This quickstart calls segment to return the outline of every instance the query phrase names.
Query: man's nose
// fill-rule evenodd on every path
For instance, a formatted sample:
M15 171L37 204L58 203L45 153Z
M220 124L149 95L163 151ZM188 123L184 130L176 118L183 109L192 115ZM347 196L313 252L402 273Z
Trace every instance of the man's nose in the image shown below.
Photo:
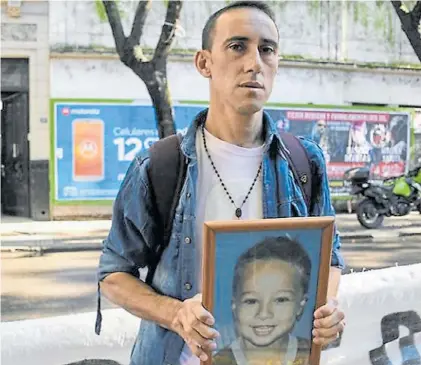
M251 48L250 46L250 48L246 55L245 70L245 72L250 72L257 73L261 72L262 68L262 60L260 52L261 51L257 48Z

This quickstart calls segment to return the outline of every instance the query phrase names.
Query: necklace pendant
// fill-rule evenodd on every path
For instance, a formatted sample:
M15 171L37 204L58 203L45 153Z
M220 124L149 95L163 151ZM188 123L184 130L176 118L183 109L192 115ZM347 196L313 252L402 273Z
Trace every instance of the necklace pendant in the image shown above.
M237 208L235 211L235 214L237 218L241 218L242 214L242 212L241 208Z

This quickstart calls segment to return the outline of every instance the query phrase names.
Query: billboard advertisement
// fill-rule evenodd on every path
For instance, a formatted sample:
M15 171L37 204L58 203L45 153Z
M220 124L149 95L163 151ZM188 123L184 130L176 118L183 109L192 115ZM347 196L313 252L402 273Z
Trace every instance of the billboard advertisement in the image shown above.
M151 144L158 140L154 110L150 105L98 103L74 103L58 102L53 104L54 110L55 149L54 158L54 184L55 188L54 197L56 201L93 200L113 200L116 196L120 185L131 162L136 154L146 153ZM184 133L188 124L201 108L195 107L179 110L179 106L175 108L178 132Z
M415 111L414 116L413 129L414 127L414 142L411 150L412 150L411 162L415 165L410 167L412 168L421 165L421 109L419 109Z
M329 180L331 185L331 192L333 196L341 196L349 194L349 188L343 180L344 173L350 168L366 166L370 168L372 181L377 181L404 173L409 155L410 127L410 117L409 113L344 110L300 109L269 109L268 112L277 123L279 128L293 134L307 137L317 142L323 151L326 160Z
M54 141L54 201L114 200L130 163L136 154L146 153L148 149L158 138L154 109L151 105L112 103L94 103L57 101L53 103ZM328 173L333 196L343 196L348 194L349 189L343 181L343 174L347 169L358 166L370 166L373 180L398 175L405 171L409 148L410 122L409 114L394 112L369 112L349 110L285 108L270 107L265 109L277 123L280 129L314 139L323 150L327 163ZM174 105L174 116L178 132L184 133L196 114L206 106L187 104Z

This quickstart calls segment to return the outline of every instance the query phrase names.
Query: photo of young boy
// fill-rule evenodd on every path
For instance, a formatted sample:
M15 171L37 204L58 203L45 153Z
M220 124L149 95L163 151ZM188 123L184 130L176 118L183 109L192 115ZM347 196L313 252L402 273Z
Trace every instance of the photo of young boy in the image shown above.
M310 257L300 243L286 236L281 237L267 237L244 252L238 257L234 270L232 289L231 308L236 335L236 339L228 346L219 351L212 359L212 365L308 365L310 350L310 339L297 337L292 334L292 330L301 317L308 300L309 285L312 267Z

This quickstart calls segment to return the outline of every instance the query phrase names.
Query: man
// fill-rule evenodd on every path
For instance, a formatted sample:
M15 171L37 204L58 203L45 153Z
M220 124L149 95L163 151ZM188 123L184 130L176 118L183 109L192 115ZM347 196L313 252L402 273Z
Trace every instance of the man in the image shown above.
M312 161L316 164L321 185L311 212L307 211L302 192L290 173L285 157L286 151L274 123L263 111L264 103L268 100L277 71L279 34L271 10L261 2L244 1L231 4L213 15L206 24L203 33L202 48L195 57L195 65L201 75L209 79L210 91L209 109L199 114L182 141L181 148L188 161L187 176L175 215L170 242L163 252L155 271L151 286L139 280L139 269L148 266L162 237L157 230L154 202L147 173L148 158L136 157L129 168L114 205L112 228L104 245L99 267L99 279L101 292L112 301L142 319L138 337L132 352L131 365L199 364L215 346L215 340L219 334L213 327L214 318L201 304L200 264L203 222L210 219L246 219L317 215L333 215L323 154L314 142L302 140ZM343 312L338 309L335 300L343 263L339 252L340 242L336 235L332 257L332 268L329 281L329 303L315 311L314 343L325 345L335 340L343 328Z

